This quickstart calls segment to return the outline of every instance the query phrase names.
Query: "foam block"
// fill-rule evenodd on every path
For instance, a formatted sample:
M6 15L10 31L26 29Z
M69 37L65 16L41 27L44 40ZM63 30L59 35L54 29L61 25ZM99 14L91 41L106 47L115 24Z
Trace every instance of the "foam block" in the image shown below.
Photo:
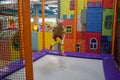
M86 24L86 9L82 9L81 12L81 22L82 24Z
M107 8L105 9L109 8L113 8L113 0L105 0L103 1L104 5L103 3L103 8Z
M82 31L82 25L81 20L82 22L81 17L81 15L78 15L77 26L77 31L80 32Z
M87 17L86 22L87 20L86 24L87 22L86 27L86 31L89 32L102 32L102 8L88 8L87 11Z
M103 17L102 30L102 35L105 36L112 36L112 28L113 24L112 26L113 22L113 9L103 9Z
M112 37L108 36L102 36L102 42L111 42L112 41Z
M104 54L110 54L111 52L111 42L109 41L102 41L101 46L101 53Z
M101 33L96 33L94 32L94 33L93 32L86 32L86 52L88 52L88 53L96 53L99 54L101 52ZM93 39L95 39L95 41ZM93 41L92 41L93 40ZM92 44L93 43L93 44ZM95 44L95 45L94 45ZM94 49L93 49L94 48ZM96 48L96 49L95 48Z

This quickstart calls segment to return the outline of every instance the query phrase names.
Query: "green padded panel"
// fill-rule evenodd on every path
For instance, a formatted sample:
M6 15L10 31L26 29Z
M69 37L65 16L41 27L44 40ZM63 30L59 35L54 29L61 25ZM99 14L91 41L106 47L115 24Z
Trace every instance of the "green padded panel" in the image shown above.
M63 19L67 19L67 15L63 15Z
M103 9L103 17L102 30L102 36L112 36L112 32L113 20L113 9Z
M71 14L70 17L70 19L74 19L74 14Z

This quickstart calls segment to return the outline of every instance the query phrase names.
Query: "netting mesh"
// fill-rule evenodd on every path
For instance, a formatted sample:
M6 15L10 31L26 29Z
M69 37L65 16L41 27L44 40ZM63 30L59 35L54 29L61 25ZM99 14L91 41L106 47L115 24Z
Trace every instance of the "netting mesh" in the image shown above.
M117 10L117 18L116 31L116 35L115 38L116 36L115 40L116 38L115 42L116 40L115 49L115 55L117 62L120 68L120 1L118 1Z
M23 67L24 63L23 57L21 52L20 51L20 46L22 46L24 45L20 43L20 35L19 28L18 7L18 0L0 0L0 80L3 78L10 80L25 80L25 69L20 70L19 72L14 72L16 71Z

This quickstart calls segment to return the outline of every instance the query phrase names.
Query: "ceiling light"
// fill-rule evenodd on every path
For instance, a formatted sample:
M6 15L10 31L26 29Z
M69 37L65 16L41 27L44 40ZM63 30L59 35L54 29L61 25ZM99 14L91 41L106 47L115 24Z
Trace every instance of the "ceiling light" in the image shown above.
M58 7L58 5L52 4L48 4L49 7Z

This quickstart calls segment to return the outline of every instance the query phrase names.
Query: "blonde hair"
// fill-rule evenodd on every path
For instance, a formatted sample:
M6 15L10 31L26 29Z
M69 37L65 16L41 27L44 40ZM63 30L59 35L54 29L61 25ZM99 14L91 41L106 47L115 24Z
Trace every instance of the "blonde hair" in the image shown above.
M63 20L61 19L57 19L57 27L63 27Z
M63 23L63 20L61 19L57 19L57 23Z

